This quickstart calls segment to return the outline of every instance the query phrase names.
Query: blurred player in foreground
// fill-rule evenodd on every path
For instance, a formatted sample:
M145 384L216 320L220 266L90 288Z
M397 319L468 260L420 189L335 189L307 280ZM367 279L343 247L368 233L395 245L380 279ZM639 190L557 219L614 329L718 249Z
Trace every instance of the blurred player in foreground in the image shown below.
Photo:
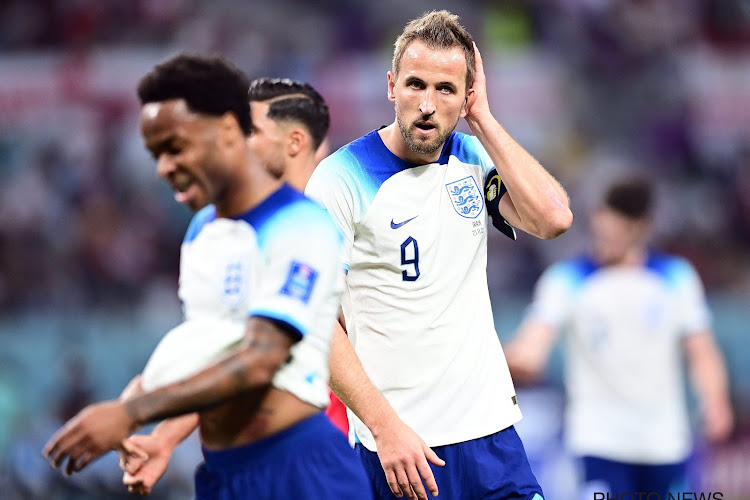
M162 340L147 364L140 383L127 398L88 406L53 436L43 452L56 467L67 459L66 473L76 472L108 450L122 448L129 433L149 422L197 411L205 460L196 473L196 499L246 498L288 499L369 498L367 478L347 442L319 410L329 401L326 387L331 327L337 315L340 286L338 259L341 237L323 210L272 175L249 148L247 138L252 126L247 95L248 81L241 72L218 57L179 56L157 66L140 81L138 92L142 103L141 130L146 145L157 161L157 172L175 188L175 199L198 211L188 229L181 255L180 294L185 309L185 322ZM284 481L267 481L282 470ZM217 363L214 359L227 352L233 352Z
M329 145L326 137L330 123L328 107L322 96L309 84L288 79L268 78L257 78L251 84L248 95L250 102L253 126L249 141L252 149L258 154L265 166L277 175L281 175L288 184L300 191L304 190L315 168L329 153ZM333 393L329 393L331 401L326 412L332 422L346 434L349 430L345 406Z
M324 142L330 123L328 108L323 98L311 85L287 79L260 78L252 81L248 95L250 103L251 129L248 144L268 170L276 176L282 176L287 183L297 190L303 190L312 172L319 161L317 157L326 146ZM128 438L129 449L138 448L138 453L128 453L121 457L121 466L125 471L123 482L133 491L147 495L166 470L170 458L176 446L189 435L198 423L195 417L186 416L168 420L159 424L150 435L136 434ZM331 419L335 425L340 426L335 413ZM144 452L148 459L144 461Z
M331 387L353 413L350 433L374 483L377 498L413 497L428 498L424 488L443 499L504 498L542 499L542 494L513 425L521 418L514 388L494 326L486 276L488 213L492 205L493 222L510 236L516 235L509 224L540 238L552 238L567 230L572 221L566 193L553 177L503 129L490 111L481 57L471 38L454 15L442 10L411 21L396 41L392 68L387 75L387 96L395 105L395 122L348 144L321 162L308 183L307 194L323 204L344 233L346 254L342 263L348 271L343 306L349 339L340 327L334 335L331 358ZM463 117L474 135L454 132ZM485 203L485 180L492 184Z
M591 216L592 255L554 264L541 275L530 310L512 342L506 345L506 356L516 382L539 380L559 332L566 328L565 379L568 401L565 420L566 439L571 451L583 458L588 499L593 491L618 495L628 492L656 493L663 499L670 487L685 487L685 468L692 441L683 386L681 358L685 353L694 389L698 392L706 438L719 442L731 433L733 418L728 393L726 368L711 330L710 316L700 279L691 265L681 257L652 253L648 247L652 206L652 186L642 179L628 179L609 186L601 205Z

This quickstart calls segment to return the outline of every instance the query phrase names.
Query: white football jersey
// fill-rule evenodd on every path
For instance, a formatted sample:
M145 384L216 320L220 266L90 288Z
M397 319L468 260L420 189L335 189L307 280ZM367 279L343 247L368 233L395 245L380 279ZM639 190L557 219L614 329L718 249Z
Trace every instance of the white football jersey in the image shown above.
M348 336L367 373L406 424L413 428L429 446L447 445L486 436L510 426L521 418L511 378L494 326L486 278L488 218L483 195L484 180L493 163L476 137L454 132L447 141L438 162L421 166L404 161L389 151L376 130L338 150L319 165L308 184L306 193L326 208L345 236L343 264L347 273L343 304ZM368 449L375 450L374 440L365 425L350 412L352 439L361 441Z
M573 453L635 463L662 464L684 460L690 452L691 440L681 364L682 354L681 340L687 335L710 328L710 316L699 277L690 264L682 258L651 255L644 267L598 267L587 257L555 264L545 271L538 284L529 314L530 318L558 328L566 328L565 359L565 383L568 394L566 414L566 439Z
M333 327L337 317L343 282L340 271L341 235L323 209L286 184L253 209L237 218L216 218L215 208L209 205L195 215L187 231L181 250L179 296L182 302L186 325L215 323L221 332L204 331L204 335L211 336L210 341L201 340L203 350L215 349L216 355L203 352L200 358L203 366L196 366L195 373L242 341L247 317L258 316L270 319L301 339L291 348L291 359L274 376L273 385L323 409L328 403L328 358ZM195 335L194 328L180 328L186 342ZM165 338L163 342L175 345L175 340ZM227 320L241 327L225 326Z

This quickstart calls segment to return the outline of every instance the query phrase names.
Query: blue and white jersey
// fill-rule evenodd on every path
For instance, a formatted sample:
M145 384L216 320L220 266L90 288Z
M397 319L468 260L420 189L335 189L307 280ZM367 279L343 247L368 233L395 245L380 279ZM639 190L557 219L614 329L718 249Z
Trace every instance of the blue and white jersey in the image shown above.
M343 266L348 270L342 302L349 338L367 373L407 425L411 426L430 446L452 444L486 436L512 425L521 418L507 365L494 326L486 278L488 218L483 195L484 178L494 165L476 137L454 132L447 141L437 163L416 166L389 152L376 130L333 153L316 168L305 192L327 209L345 237ZM350 413L350 421L358 439L370 450L376 450L372 435L362 422Z
M686 459L690 451L691 441L681 365L681 340L686 336L710 328L711 318L699 277L691 265L684 259L670 256L650 255L645 266L621 266L599 267L586 257L555 264L544 272L537 286L529 314L530 319L565 330L568 336L566 344L565 382L568 393L566 424L566 438L573 452L621 461L641 463L672 463Z
M325 211L302 194L285 185L247 213L235 218L217 218L214 206L208 206L196 214L188 229L181 251L179 294L183 304L186 325L195 324L204 326L212 321L217 325L216 332L203 327L203 337L191 345L200 345L203 350L204 363L216 359L238 344L244 334L246 320L250 316L264 317L281 324L300 339L291 349L291 362L284 365L274 377L273 385L321 408L328 405L328 359L334 323L337 319L343 282L340 271L341 235ZM194 330L183 327L183 332Z

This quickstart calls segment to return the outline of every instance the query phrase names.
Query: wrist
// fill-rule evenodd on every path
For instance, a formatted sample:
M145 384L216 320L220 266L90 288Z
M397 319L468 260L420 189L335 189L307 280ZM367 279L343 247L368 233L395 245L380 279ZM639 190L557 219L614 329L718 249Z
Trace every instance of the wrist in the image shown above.
M152 432L152 436L163 446L172 450L178 446L181 442L189 436L198 425L198 414L190 414L166 420L157 425Z
M481 111L474 111L466 116L465 120L474 134L477 136L497 122L489 109Z
M390 412L386 413L370 422L371 423L365 423L376 441L387 429L392 428L399 419L393 410Z
M138 402L138 398L132 398L121 402L128 417L130 422L130 432L135 432L139 428L143 426L147 421L144 417L142 410Z

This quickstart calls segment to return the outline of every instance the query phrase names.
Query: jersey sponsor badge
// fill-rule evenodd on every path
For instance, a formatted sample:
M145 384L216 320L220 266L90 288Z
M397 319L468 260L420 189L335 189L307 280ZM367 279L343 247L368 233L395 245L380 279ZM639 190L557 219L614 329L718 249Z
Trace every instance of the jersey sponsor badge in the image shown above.
M304 303L308 303L314 287L318 274L312 267L300 262L293 261L287 279L281 290L281 294L287 295L299 299Z
M470 218L475 218L481 213L484 203L482 194L475 180L471 175L462 179L449 183L445 185L454 208L457 213L463 217Z

